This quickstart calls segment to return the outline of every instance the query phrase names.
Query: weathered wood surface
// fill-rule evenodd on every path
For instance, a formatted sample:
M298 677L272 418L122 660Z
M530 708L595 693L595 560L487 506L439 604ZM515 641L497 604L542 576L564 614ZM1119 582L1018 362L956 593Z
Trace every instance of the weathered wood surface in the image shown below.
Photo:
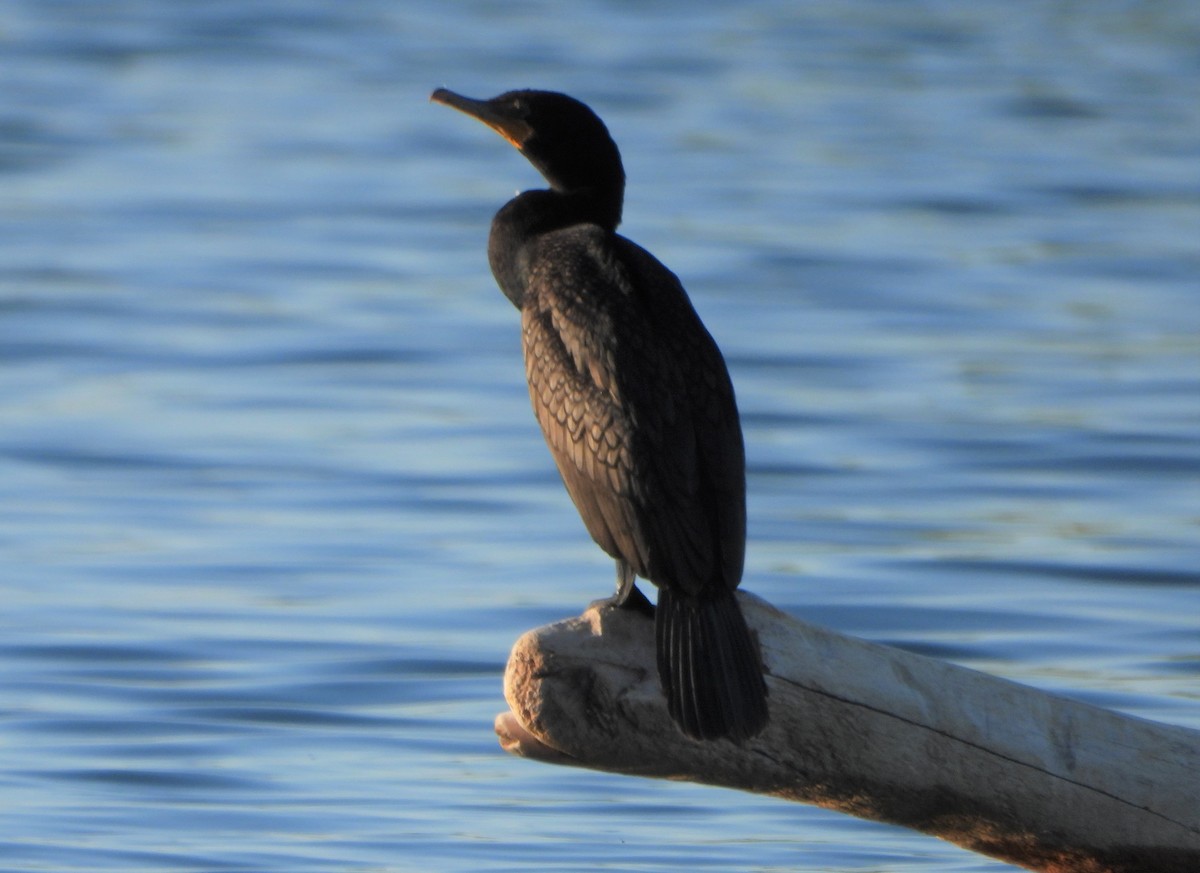
M759 637L769 680L771 721L766 730L744 746L690 741L670 722L654 668L653 622L635 613L604 608L527 633L515 645L506 671L505 692L512 711L497 717L496 730L506 751L539 760L644 776L694 781L774 795L912 828L1029 869L1057 873L1189 873L1200 871L1200 732L1132 718L919 655L847 637L787 616L754 596L739 592L746 618Z

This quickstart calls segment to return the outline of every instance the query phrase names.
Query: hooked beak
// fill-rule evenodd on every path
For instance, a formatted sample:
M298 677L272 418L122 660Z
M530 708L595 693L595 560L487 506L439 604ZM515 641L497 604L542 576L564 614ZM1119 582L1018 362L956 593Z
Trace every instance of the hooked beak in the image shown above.
M451 107L486 124L498 133L518 150L522 149L533 133L533 127L523 118L516 114L512 106L491 101L469 98L440 87L430 97L430 101Z

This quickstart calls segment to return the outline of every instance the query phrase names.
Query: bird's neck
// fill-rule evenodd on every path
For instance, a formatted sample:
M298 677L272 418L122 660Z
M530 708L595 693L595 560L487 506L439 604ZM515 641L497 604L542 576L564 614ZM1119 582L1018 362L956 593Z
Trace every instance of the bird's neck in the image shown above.
M599 197L589 191L563 193L553 190L532 190L521 193L503 206L493 219L490 233L488 251L491 268L500 288L517 308L521 308L524 302L528 245L541 235L580 224L595 224L613 233L621 218L621 192L614 197Z

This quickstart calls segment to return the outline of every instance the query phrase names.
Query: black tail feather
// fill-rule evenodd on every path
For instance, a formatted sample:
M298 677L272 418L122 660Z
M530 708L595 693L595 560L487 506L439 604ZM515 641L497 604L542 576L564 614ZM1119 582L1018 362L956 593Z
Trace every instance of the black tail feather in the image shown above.
M689 737L708 740L726 737L738 743L756 734L765 726L768 717L767 694L758 648L746 624L735 596L731 591L723 591L715 597L696 597L660 588L656 614L656 634L658 670L671 717Z

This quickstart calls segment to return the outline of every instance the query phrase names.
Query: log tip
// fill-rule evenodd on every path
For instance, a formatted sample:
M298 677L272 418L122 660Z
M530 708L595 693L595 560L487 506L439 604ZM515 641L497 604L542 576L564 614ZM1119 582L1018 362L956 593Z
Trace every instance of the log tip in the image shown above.
M494 727L502 749L511 754L524 758L562 765L579 764L573 758L547 745L530 733L512 711L499 713L496 717Z

